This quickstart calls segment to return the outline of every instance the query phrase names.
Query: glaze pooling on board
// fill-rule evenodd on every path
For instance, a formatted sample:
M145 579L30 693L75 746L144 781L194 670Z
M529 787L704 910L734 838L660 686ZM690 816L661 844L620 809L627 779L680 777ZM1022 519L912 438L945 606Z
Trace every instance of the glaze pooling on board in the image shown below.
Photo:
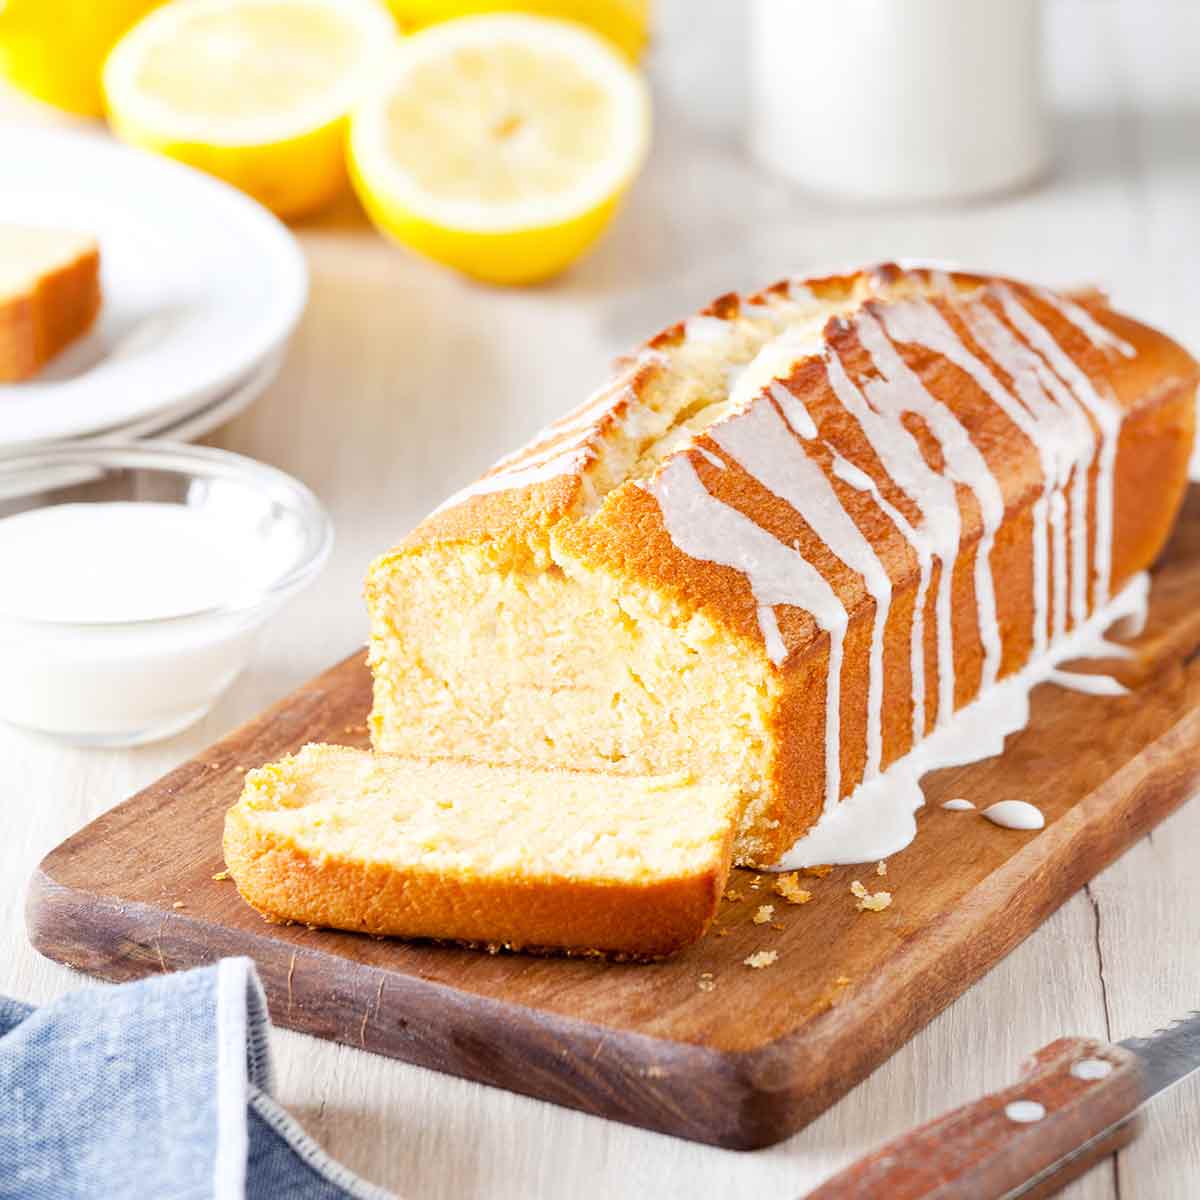
M1051 680L1061 662L1094 657L1111 658L1105 632L1116 622L1143 614L1148 603L1149 575L1137 575L1114 599L1019 672L1002 678L957 712L948 724L939 728L872 781L860 785L795 844L771 870L789 870L826 864L855 863L887 857L909 845L916 833L915 813L925 804L919 781L925 773L998 755L1003 750L1006 737L1028 725L1031 693L1039 684Z
M994 803L979 814L994 824L1007 829L1025 831L1041 830L1045 824L1044 815L1037 807L1025 801L1017 800L1008 800Z

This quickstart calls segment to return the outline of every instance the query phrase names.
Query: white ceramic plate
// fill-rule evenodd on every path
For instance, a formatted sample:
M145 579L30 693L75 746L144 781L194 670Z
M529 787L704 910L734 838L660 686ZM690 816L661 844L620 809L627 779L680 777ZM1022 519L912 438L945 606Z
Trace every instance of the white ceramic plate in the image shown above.
M0 386L0 447L113 431L167 409L197 408L230 392L283 346L305 307L308 276L300 249L287 229L264 209L222 183L176 163L125 147L100 136L43 129L0 129L0 163L6 164L0 194L0 221L75 229L95 235L100 244L104 302L94 331L54 360L34 380Z

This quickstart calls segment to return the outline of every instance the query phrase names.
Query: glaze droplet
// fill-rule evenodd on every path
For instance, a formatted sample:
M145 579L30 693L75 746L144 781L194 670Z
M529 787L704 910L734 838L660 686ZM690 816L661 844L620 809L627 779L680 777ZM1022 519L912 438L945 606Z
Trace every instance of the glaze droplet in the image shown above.
M941 806L943 809L951 811L967 811L972 810L976 807L971 801L961 798L955 798L944 802Z
M980 814L995 824L1005 828L1017 830L1038 830L1045 826L1045 818L1041 811L1033 805L1024 801L1014 800L996 802Z

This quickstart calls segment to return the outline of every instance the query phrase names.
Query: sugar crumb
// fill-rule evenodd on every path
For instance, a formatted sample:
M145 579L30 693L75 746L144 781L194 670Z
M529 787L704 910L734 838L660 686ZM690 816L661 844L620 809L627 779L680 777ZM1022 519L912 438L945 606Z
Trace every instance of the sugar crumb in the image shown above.
M776 962L778 958L778 952L773 950L757 951L744 959L744 965L754 969L762 969L768 967Z
M880 876L886 876L888 872L888 866L886 862L881 860L878 863L876 867L876 874Z
M856 879L851 882L850 887L851 893L857 898L862 899L869 895L868 891L861 881Z
M704 992L710 992L715 990L716 984L715 980L711 972L703 972L700 976L697 985L698 989Z
M215 881L224 881L229 879L230 875L228 870L222 870L212 875L212 879Z
M175 909L181 909L185 907L185 902L178 900L173 902L172 907Z
M799 886L798 877L796 871L778 876L774 886L774 891L790 904L803 904L809 902L812 898L812 893Z

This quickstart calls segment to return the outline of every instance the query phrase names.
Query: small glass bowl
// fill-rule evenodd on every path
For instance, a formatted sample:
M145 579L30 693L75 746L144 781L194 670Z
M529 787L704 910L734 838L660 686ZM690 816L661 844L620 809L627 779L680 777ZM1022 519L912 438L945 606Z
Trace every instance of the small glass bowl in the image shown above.
M327 560L334 540L331 520L315 496L302 484L276 469L230 452L181 444L112 442L29 450L0 456L0 519L57 505L123 502L179 505L202 512L210 530L217 521L254 559L253 579L240 579L228 601L164 618L93 622L48 620L4 613L3 562L0 566L0 720L79 745L113 747L138 745L170 736L203 717L246 665L261 627L286 601L314 579Z

